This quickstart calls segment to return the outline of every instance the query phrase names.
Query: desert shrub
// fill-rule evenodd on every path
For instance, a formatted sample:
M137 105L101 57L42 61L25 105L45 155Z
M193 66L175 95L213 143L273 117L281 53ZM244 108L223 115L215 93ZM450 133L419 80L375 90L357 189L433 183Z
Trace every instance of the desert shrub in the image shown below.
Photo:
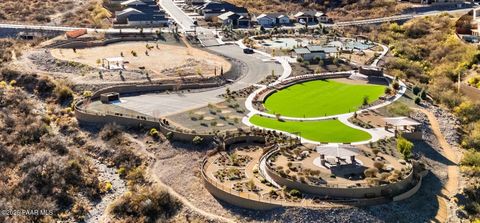
M399 102L395 102L393 103L387 107L387 111L390 113L394 115L403 116L409 116L412 111L411 110L406 104Z
M480 104L478 103L466 102L462 102L460 105L454 108L454 112L459 119L464 123L471 123L480 120Z
M370 178L375 177L378 172L378 170L377 169L369 168L365 170L364 173L365 177L366 177Z
M73 99L73 91L67 86L63 84L57 84L57 85L54 90L56 96L58 101L62 104L65 104L69 102Z
M133 152L131 148L119 147L121 148L117 148L116 152L113 155L112 160L117 168L125 168L125 174L128 174L130 170L131 170L140 166L141 166L143 159L135 153Z
M158 139L160 137L160 133L156 128L152 128L151 130L150 128L149 135L155 139Z
M413 94L418 95L422 90L423 89L418 86L414 86L412 90L413 92Z
M384 163L376 161L377 162L374 162L373 166L379 170L382 170L384 166Z
M199 136L195 136L192 141L194 143L192 144L198 145L202 143L204 139L203 138Z
M115 124L106 124L102 129L99 134L102 140L108 141L115 137L117 137L121 135L123 131L121 127L119 125Z
M463 157L460 164L464 166L469 167L475 169L480 172L480 152L476 151L473 149L471 149L466 152Z
M420 97L416 97L414 101L415 103L415 104L419 105L421 102L422 101Z
M300 191L296 189L293 189L289 191L289 193L291 196L300 198L302 195Z
M137 222L161 222L169 219L174 216L181 207L181 203L166 191L162 188L152 186L150 187L146 187L140 188L136 191L125 194L116 201L112 206L111 212L117 219L129 219L126 221Z
M399 90L400 89L400 85L398 81L394 81L392 84L392 88L396 90Z
M384 89L386 90L383 92L387 95L391 95L393 91L392 88L388 87Z
M146 182L145 177L145 172L144 168L140 167L136 167L129 171L127 175L126 174L127 183L129 186L138 185L144 184Z
M468 130L462 141L462 146L466 148L480 148L480 121L478 121L474 123L469 125L467 130Z

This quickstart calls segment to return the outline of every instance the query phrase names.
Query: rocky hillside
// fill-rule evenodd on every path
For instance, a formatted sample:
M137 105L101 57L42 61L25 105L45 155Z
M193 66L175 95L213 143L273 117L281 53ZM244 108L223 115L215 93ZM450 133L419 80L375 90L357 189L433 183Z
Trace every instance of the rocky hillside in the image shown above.
M399 13L404 9L411 5L407 3L399 3L395 0L362 0L358 1L354 0L336 0L332 1L322 0L226 0L237 5L247 7L251 13L255 13L276 12L291 13L304 10L315 10L327 12L329 16L338 21L341 20L350 20L354 18L358 19L361 18L371 18L391 15Z

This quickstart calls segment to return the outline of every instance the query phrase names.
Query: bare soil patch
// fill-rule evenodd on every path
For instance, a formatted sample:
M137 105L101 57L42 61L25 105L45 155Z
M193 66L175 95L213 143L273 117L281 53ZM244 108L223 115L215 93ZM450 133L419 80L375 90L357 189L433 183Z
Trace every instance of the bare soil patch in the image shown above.
M189 76L196 75L202 77L214 76L216 71L218 76L222 67L225 72L229 70L231 66L227 60L219 56L194 48L189 48L179 45L159 44L152 42L124 42L110 45L76 50L76 52L70 49L55 49L51 51L52 55L58 59L70 61L98 68L102 66L102 59L109 58L122 57L125 63L125 71L145 70L151 79L176 76ZM143 76L137 78L146 78Z

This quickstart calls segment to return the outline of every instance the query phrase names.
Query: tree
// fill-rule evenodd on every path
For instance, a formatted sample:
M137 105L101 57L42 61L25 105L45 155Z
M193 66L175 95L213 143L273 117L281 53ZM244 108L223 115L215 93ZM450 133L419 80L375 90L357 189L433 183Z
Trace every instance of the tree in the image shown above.
M416 86L414 86L412 90L415 95L418 95L422 90L420 87Z
M365 95L363 98L363 104L362 102L363 106L367 106L369 103L369 96Z
M385 89L385 94L387 95L391 95L393 91L392 92L392 88L388 87L386 88Z
M398 81L394 81L392 84L393 89L398 90L400 89L400 85Z
M402 137L398 137L400 138L397 138L397 149L403 156L405 160L408 160L410 157L412 153L414 145L413 143Z

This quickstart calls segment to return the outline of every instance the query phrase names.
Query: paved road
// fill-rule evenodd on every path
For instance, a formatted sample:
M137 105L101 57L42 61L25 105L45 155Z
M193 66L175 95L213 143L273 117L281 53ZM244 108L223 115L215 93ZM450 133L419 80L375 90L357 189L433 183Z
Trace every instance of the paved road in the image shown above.
M404 21L419 17L423 17L436 15L444 13L453 13L451 14L460 13L468 13L473 8L463 8L461 9L454 9L438 10L428 11L416 14L415 13L411 13L400 15L380 18L370 19L358 20L342 22L338 22L334 24L324 24L324 26L334 26L338 27L351 26L359 25L378 24L388 22L400 21Z
M207 48L208 49L244 62L247 66L248 71L238 80L231 84L214 89L201 92L180 94L147 94L122 98L122 103L116 105L126 108L134 110L141 113L157 117L160 116L165 116L176 113L183 112L208 105L208 103L217 103L224 100L217 95L225 93L226 88L233 90L239 90L252 85L262 80L274 70L275 74L279 75L284 71L280 64L273 62L263 62L267 57L256 53L249 55L243 53L242 49L235 45L225 45Z
M174 19L177 24L179 24L184 31L193 31L194 22L193 19L186 15L184 11L174 4L172 0L160 0L159 3L162 8Z

